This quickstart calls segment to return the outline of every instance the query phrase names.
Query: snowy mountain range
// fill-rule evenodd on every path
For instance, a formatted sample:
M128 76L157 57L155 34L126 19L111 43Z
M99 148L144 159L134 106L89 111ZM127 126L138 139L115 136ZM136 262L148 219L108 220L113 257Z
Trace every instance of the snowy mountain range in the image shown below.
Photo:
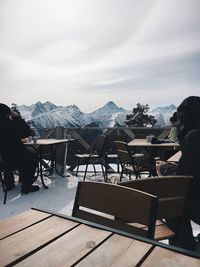
M83 113L76 105L64 106L58 106L48 101L44 103L38 102L29 106L24 105L20 106L17 106L22 116L27 121L33 121L35 125L39 128L52 128L56 127L61 126L65 128L72 127L84 127L88 126L103 127L110 127L123 126L126 118L126 115L131 113L132 111L125 110L124 108L117 106L114 102L110 101L95 111L91 113ZM176 109L176 106L172 105L165 107L159 107L148 113L155 116L157 120L156 126L163 127L169 124L169 119L170 117Z

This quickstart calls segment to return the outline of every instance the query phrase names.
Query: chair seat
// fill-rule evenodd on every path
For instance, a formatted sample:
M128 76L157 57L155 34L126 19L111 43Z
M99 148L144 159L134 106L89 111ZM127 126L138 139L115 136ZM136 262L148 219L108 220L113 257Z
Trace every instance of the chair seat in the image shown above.
M159 220L157 220L156 223L154 238L155 240L160 241L158 240L163 240L168 239L174 236L175 236L175 234L163 221ZM135 223L129 223L129 224L134 226L138 228L147 230L148 229L147 226L141 224Z
M175 234L167 225L161 221L159 221L163 223L159 225L156 225L155 232L155 234L154 239L157 240L161 240L168 239L174 236L175 236Z
M129 172L134 172L132 173L137 172L139 173L140 169L139 170L138 166L133 166L128 164L124 166L123 165L124 170L125 170Z
M95 154L75 154L76 157L81 158L99 158L99 155Z
M144 157L144 154L142 153L135 153L131 155L133 158ZM118 154L107 154L107 158L118 158Z
M131 155L134 159L135 158L144 157L144 154L142 153L135 153Z
M158 241L168 239L175 236L175 233L161 220L156 220L155 230L154 239ZM137 223L129 223L127 224L136 227L140 229L148 230L148 227L145 225ZM106 218L113 219L113 216L107 214L103 214L104 217Z
M118 155L116 154L107 154L107 156L106 154L107 158L114 159L112 158L117 159L118 157Z

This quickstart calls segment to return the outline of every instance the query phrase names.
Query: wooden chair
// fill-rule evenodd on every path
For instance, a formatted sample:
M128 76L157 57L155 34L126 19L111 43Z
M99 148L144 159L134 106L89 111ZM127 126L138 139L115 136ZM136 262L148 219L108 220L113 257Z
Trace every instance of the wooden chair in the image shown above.
M156 217L158 198L147 193L113 184L93 182L86 182L80 181L78 185L73 209L72 216L90 221L120 230L146 237L153 238L154 236ZM141 224L147 228L138 228L136 224ZM135 225L128 225L129 220L131 222L135 222Z
M106 179L107 177L107 173L110 172L114 172L114 170L108 165L111 163L115 163L117 166L117 173L120 173L120 167L121 165L119 157L115 143L117 141L121 141L127 143L132 139L128 136L124 134L120 134L122 135L113 135L107 136L106 141L106 147L105 151L106 151L105 155L106 163ZM133 147L129 148L129 149L132 155L134 155L134 158L140 158L144 157L144 154L142 153L135 153L135 150L134 152Z
M128 141L128 137L125 135L116 135L112 134L106 137L105 152L106 167L105 171L106 179L107 177L108 172L115 172L111 167L109 164L116 164L117 168L117 170L116 172L119 173L120 171L120 162L116 148L115 144L113 143L116 141L121 141L126 142Z
M140 177L140 175L138 167L135 160L137 157L141 157L144 155L142 154L132 154L126 142L118 141L114 141L120 162L121 166L121 171L120 180L121 182L124 173L128 173L129 175L129 179L131 179L131 174L134 174L136 179Z
M103 177L104 175L104 179L106 182L106 178L104 170L105 161L103 157L104 155L104 149L106 138L104 135L98 135L96 139L95 143L91 152L92 153L86 154L75 154L75 156L78 160L77 165L76 175L77 177L79 170L79 166L81 165L81 161L82 162L86 164L84 175L83 181L84 180L85 180L88 168L88 165L91 164L93 165L95 175L97 173L96 171L95 164L99 164L100 163L102 169Z
M180 216L184 216L184 213L186 201L189 191L192 180L192 176L165 176L161 177L158 177L141 179L124 182L120 182L119 185L130 188L138 190L154 195L158 197L158 202L157 219L155 235L155 239L160 240L167 239L173 236L174 232L169 229L164 222L159 220L161 220L166 218L170 218Z

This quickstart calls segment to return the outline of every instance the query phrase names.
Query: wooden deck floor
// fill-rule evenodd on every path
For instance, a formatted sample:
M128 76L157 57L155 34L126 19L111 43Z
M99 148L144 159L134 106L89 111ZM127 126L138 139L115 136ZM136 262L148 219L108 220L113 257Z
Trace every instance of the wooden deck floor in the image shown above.
M20 195L20 189L21 185L16 182L16 186L12 191L8 192L7 203L3 206L3 194L1 185L0 187L0 220L13 216L19 213L34 207L51 210L57 212L68 215L71 215L77 184L80 179L81 181L84 173L79 173L81 174L77 177L72 174L68 177L62 177L58 175L54 174L49 178L45 177L45 181L48 185L49 189L44 189L41 183L39 178L37 182L41 187L39 191L25 195ZM87 177L88 180L104 181L101 173L96 175L89 173ZM115 183L119 180L119 175L114 173L108 175L110 182ZM192 223L194 235L200 234L200 225Z

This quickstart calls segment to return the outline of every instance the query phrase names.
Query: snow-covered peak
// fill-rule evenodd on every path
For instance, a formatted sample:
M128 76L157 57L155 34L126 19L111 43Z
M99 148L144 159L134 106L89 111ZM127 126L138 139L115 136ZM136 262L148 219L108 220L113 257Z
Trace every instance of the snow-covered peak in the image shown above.
M49 101L47 101L43 104L41 104L45 106L47 110L51 110L57 108L57 106L51 102Z
M58 106L48 101L44 103L38 102L29 106L23 105L18 107L19 110L24 118L28 121L32 120L38 128L50 128L60 126L67 128L68 127L84 127L87 125L100 125L104 127L114 127L117 125L123 126L126 119L127 114L130 114L132 112L119 107L112 101L110 101L92 113L88 114L81 111L77 106L73 104L68 106ZM164 107L159 107L148 113L156 117L157 121L156 126L163 127L169 124L169 119L172 114L176 111L176 107L172 105Z
M170 124L170 122L169 120L172 115L177 109L177 107L175 105L171 104L171 105L163 107L158 107L152 110L149 114L153 115L153 117L154 115L157 121L156 126L163 127Z
M98 109L89 115L93 116L92 117L97 119L98 118L102 116L104 116L110 114L123 112L126 111L122 108L117 106L113 101L110 101L107 103L102 107Z
M171 104L171 105L163 107L158 107L152 110L151 112L154 113L168 113L168 112L172 113L176 111L177 107L173 104Z

